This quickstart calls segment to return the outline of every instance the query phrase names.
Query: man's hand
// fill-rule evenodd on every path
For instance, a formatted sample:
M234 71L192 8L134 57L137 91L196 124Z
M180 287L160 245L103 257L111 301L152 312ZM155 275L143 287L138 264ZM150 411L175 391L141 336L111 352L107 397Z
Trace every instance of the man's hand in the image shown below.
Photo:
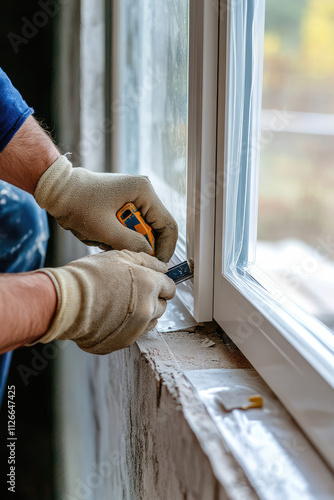
M36 120L31 116L29 116L5 148L0 154L0 179L16 186L21 189L33 194L39 179L46 169L60 157L60 153L48 135L43 130Z
M98 246L103 249L124 249L151 254L152 250L144 236L122 225L116 217L116 213L126 202L133 202L140 211L145 220L154 230L156 238L156 257L167 263L174 252L177 239L177 224L158 198L150 182L146 177L115 174L97 174L81 168L73 168L65 156L61 156L54 144L33 117L29 116L0 155L0 178L34 195L39 205L53 215L61 226L72 231L84 243Z
M129 346L141 335L153 328L166 309L166 301L174 297L175 291L175 283L164 274L167 270L167 265L155 258L143 253L135 253L126 250L122 251L109 251L83 258L59 268L51 268L35 271L36 274L45 273L52 279L57 292L57 309L50 327L45 335L37 341L46 343L56 338L62 340L69 339L74 340L81 349L96 354L105 354Z
M0 274L0 353L14 349L28 343L35 341L45 333L49 327L55 312L57 303L57 297L55 288L52 282L48 276L42 273L27 272L23 273L14 273Z
M160 201L147 177L117 174L101 173L94 173L82 168L74 168L65 156L61 156L56 162L47 169L41 177L34 192L35 198L39 205L55 217L60 226L69 230L82 241L86 244L98 246L103 249L124 249L151 254L152 250L144 236L122 225L116 217L116 213L126 202L133 202L144 218L154 231L156 236L156 257L167 263L173 254L177 239L177 225L174 219Z

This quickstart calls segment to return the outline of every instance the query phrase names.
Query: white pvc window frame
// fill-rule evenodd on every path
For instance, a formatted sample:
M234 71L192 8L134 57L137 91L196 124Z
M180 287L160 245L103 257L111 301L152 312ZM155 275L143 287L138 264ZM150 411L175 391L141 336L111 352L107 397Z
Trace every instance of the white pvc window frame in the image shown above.
M189 0L189 72L188 95L188 154L187 177L187 234L179 237L179 244L169 266L180 263L185 250L188 259L193 259L195 266L194 278L178 285L176 293L197 321L212 321L213 299L214 224L215 208L216 113L218 38L218 0ZM112 60L112 105L116 110L121 106L118 76L120 60L120 48L123 41L121 32L120 5L121 0L113 0L112 5L112 41L113 47ZM116 111L113 115L112 160L113 172L120 165L121 157L119 144L122 139L118 122L120 118ZM172 189L164 184L161 189Z
M329 464L334 468L334 349L333 336L326 327L291 303L280 304L270 290L261 286L252 272L256 239L258 166L258 154L256 143L260 131L261 91L265 0L239 0L231 3L220 21L217 151L216 243L215 252L214 318L242 351L287 408Z

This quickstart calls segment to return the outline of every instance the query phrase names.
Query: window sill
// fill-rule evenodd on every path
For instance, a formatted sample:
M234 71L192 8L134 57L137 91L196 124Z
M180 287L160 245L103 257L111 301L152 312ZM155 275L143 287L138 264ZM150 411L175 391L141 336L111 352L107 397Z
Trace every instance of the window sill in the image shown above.
M246 467L241 467L196 392L184 376L184 370L207 370L211 368L240 370L247 369L253 371L251 366L234 344L213 323L185 331L163 334L153 331L141 338L136 345L108 356L93 356L82 352L72 344L62 351L58 364L58 432L60 436L58 456L62 469L59 479L59 491L63 494L78 496L78 485L89 489L99 498L131 499L135 498L178 499L186 492L189 498L222 499L256 499L259 493ZM289 423L290 436L286 443L291 452L289 457L300 473L295 485L290 477L289 489L294 493L291 497L282 492L282 497L297 500L301 476L304 481L300 499L327 498L334 490L330 472L276 398L272 396L281 416L284 412ZM275 478L278 484L287 478L280 477L282 463L277 455L277 470L272 470L268 478L272 482ZM89 482L94 473L100 474L100 481L96 487ZM110 467L110 474L103 475L103 464ZM257 461L257 451L254 446L253 461ZM274 498L279 500L281 496L279 488ZM268 458L272 452L268 446Z

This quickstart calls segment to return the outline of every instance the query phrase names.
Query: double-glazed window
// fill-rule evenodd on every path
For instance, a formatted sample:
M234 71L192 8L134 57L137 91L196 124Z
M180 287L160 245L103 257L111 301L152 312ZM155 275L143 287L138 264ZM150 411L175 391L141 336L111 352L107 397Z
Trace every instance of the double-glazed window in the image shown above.
M160 198L176 219L179 227L179 238L172 264L183 262L186 258L195 260L195 282L186 282L178 286L178 294L198 321L212 320L214 215L215 192L216 78L212 78L212 74L217 71L217 59L218 9L213 2L191 2L187 0L169 0L162 2L151 0L114 0L113 5L113 40L114 44L112 116L117 123L113 143L113 168L118 171L149 176ZM209 185L210 193L203 191L203 181ZM203 149L204 134L211 134ZM204 71L210 71L209 79L204 79ZM203 29L206 21L212 31ZM203 58L205 50L210 58Z
M162 200L178 221L180 233L174 263L191 257L195 265L194 280L178 286L178 294L198 321L216 320L241 349L290 411L330 464L334 466L334 343L332 331L334 304L333 222L334 206L334 98L332 90L334 79L334 10L331 0L280 1L246 0L225 1L205 0L113 0L112 114L117 123L113 139L113 167L116 171L148 175Z

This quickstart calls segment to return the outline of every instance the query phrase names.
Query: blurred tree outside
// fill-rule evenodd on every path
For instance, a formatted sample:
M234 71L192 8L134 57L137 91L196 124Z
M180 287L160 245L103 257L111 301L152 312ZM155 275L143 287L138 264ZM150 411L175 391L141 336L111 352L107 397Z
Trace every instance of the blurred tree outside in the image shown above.
M297 113L312 113L311 118L315 124L320 115L334 114L334 0L296 0L292 2L288 0L267 0L265 28L263 90L263 110L285 110ZM283 131L272 132L272 139L261 149L259 201L258 240L275 241L290 237L298 238L314 246L323 235L334 234L332 222L334 215L334 140L330 132L323 135L318 134Z

